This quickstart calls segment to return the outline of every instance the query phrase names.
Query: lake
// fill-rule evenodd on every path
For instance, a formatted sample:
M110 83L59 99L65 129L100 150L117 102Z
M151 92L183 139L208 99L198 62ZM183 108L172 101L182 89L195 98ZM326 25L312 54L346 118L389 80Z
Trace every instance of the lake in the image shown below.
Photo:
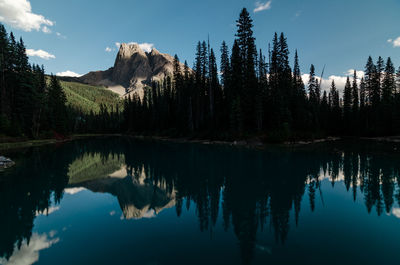
M399 264L400 238L400 145L365 141L340 141L293 148L274 146L261 150L227 146L133 140L125 137L111 137L101 139L79 140L62 144L7 152L3 154L17 162L15 167L0 172L0 264L200 264Z

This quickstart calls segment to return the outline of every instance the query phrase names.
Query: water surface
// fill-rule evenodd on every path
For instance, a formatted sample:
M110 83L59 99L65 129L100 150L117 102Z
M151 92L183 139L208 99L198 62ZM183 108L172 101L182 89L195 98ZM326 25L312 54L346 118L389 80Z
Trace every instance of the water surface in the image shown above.
M293 149L289 148L271 147L263 150L194 144L182 144L133 140L123 137L75 141L65 144L16 151L5 154L17 161L17 166L0 173L0 264L223 264L399 264L400 238L400 209L399 146L365 141L327 143Z

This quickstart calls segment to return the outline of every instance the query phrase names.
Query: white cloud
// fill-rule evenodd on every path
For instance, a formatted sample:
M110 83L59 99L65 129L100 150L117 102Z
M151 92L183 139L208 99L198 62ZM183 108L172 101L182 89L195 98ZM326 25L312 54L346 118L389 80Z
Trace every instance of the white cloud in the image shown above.
M7 265L30 265L37 262L39 259L39 251L50 248L53 245L59 242L59 238L49 238L46 233L40 235L36 233L33 233L30 239L29 243L25 240L19 249L16 245L12 256L7 260L3 258L0 258L0 264Z
M148 52L152 52L150 51L154 48L154 44L150 43L142 43L140 44L139 45L139 46L143 51Z
M106 47L105 50L107 52L111 52L113 50L109 47Z
M63 72L58 72L58 73L56 73L56 76L67 76L67 77L80 77L80 76L83 76L82 75L69 70ZM65 192L70 194L74 194L74 193L71 193L71 192L75 192L76 193L82 190L79 190L80 188L65 189ZM71 192L68 192L67 190L72 190ZM78 191L76 191L77 189ZM76 190L73 189L76 189ZM83 188L82 189L83 189ZM76 192L75 191L76 191Z
M52 32L47 26L43 26L42 29L43 32L47 34L50 34Z
M393 46L396 47L400 47L400 37L397 37L393 42Z
M46 33L49 29L45 26L53 26L54 22L46 18L42 15L32 13L31 3L27 0L0 0L0 21L6 23L15 28L20 29L26 31L30 31L34 30L38 31L41 30Z
M255 3L256 7L253 11L255 12L253 13L256 13L262 11L271 9L271 6L272 0L270 0L265 3L257 2Z
M344 89L345 84L347 80L347 76L351 77L350 78L351 83L354 72L354 69L350 69L343 74L345 74L344 76L332 75L327 78L329 79L323 78L321 88L321 92L325 91L329 92L331 85L333 79L334 81L337 89L341 94ZM302 79L307 89L307 85L309 80L309 74L302 74ZM357 80L358 84L360 83L361 79L364 75L364 71L358 71L357 69ZM320 76L316 76L316 77L320 82L321 78Z
M45 51L40 49L38 50L30 49L26 49L26 54L29 56L34 56L39 57L46 60L52 59L56 58L55 55L49 53Z
M390 39L387 40L388 43L392 43L393 45L393 47L400 47L400 36L395 39L394 40L390 38Z
M68 194L71 194L72 195L80 192L86 190L85 188L81 187L79 188L68 188L64 189L64 192ZM66 76L61 74L70 74L72 73L77 75L76 77L82 76L70 71L65 71L67 72L58 73L55 75L62 76Z
M134 44L139 45L140 48L144 51L149 53L154 48L155 48L154 44L152 43L146 43L146 42L144 43L130 42L125 44L129 45L133 45ZM119 49L121 45L121 43L119 42L115 42L115 46Z

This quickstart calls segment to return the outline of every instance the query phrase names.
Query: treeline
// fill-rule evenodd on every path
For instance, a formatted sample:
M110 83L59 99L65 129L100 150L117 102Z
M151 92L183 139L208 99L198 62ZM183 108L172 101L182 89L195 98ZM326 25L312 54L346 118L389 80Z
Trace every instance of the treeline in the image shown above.
M66 133L68 126L68 111L66 105L66 98L58 80L55 76L51 76L49 82L47 82L43 66L29 64L24 43L22 38L17 42L12 32L8 35L4 26L0 23L0 134L5 134L13 136L26 136L36 138L40 136L43 132L48 132L55 131L59 133Z
M315 76L315 68L311 64L308 85L303 84L297 51L295 52L293 68L289 62L289 50L285 35L275 33L272 43L272 47L268 46L267 58L256 47L252 29L253 25L252 20L247 10L243 9L237 22L237 31L233 46L230 52L225 42L222 42L220 64L218 69L214 51L206 41L199 42L196 49L196 57L193 70L189 69L187 65L182 70L177 55L174 62L174 76L145 89L143 99L138 96L129 97L125 102L124 115L124 130L135 133L167 132L182 135L195 135L201 133L211 135L240 137L255 134L265 135L271 140L280 140L292 138L316 137L326 135L391 135L400 133L400 67L397 73L397 82L394 65L389 57L385 63L380 56L376 64L369 56L364 75L360 81L355 72L352 80L348 79L342 95L332 81L330 91L322 91L320 79Z

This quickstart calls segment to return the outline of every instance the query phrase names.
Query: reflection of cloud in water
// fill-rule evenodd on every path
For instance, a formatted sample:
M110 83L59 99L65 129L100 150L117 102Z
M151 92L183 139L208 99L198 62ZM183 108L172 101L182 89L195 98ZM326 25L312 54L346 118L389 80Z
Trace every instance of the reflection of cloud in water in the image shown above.
M54 212L59 210L61 208L58 206L53 206L48 208L42 212L38 212L37 210L36 215L36 216L43 215L49 215Z
M156 213L154 209L149 209L148 211L141 214L141 215L130 217L132 216L129 216L125 217L123 213L120 217L121 220L128 219L134 219L151 218L155 218L157 214Z
M400 218L400 208L393 208L392 210L392 214L398 218Z
M66 188L64 191L65 193L73 195L82 191L86 190L86 189L82 187L77 187L79 188Z
M22 243L20 250L16 246L13 254L8 261L4 258L0 258L0 264L7 265L29 265L34 263L39 260L39 251L50 248L54 244L58 243L60 238L51 238L51 235L55 235L56 231L51 231L49 234L49 238L46 233L40 235L36 233L33 234L28 245L27 240Z

